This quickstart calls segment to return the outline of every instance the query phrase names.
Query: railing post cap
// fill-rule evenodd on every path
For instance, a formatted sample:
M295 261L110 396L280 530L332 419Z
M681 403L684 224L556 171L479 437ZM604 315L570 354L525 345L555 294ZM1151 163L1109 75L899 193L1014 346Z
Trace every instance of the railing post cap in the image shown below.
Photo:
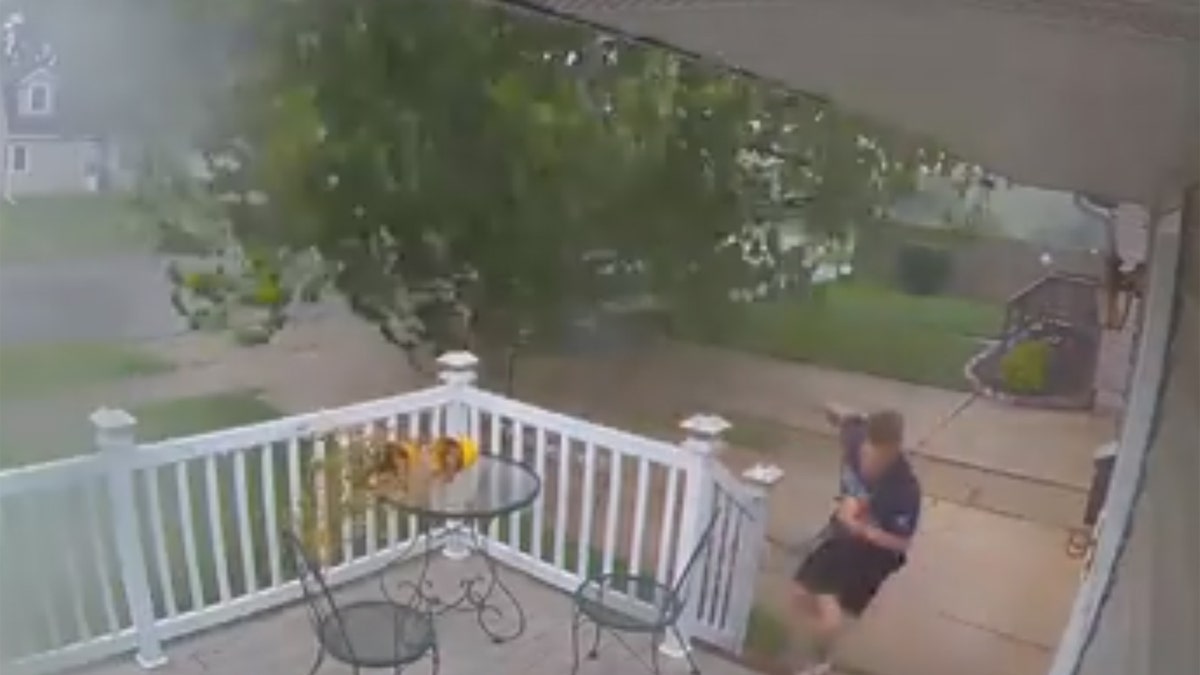
M468 351L453 351L445 353L438 357L437 362L441 368L438 379L444 384L452 386L463 386L473 384L477 376L476 368L480 360L475 355Z
M719 415L707 414L696 414L684 420L680 425L683 430L687 431L690 436L705 439L715 439L731 428L732 424Z
M90 421L97 430L105 432L119 432L125 430L132 430L136 425L136 419L128 412L122 409L106 408L102 407L93 412L90 416Z
M782 479L784 472L782 468L774 464L766 464L759 462L742 472L743 479L753 484L764 488L768 488L772 487Z
M437 358L437 363L443 370L452 371L466 371L475 369L479 363L479 358L469 351L462 350L446 352Z

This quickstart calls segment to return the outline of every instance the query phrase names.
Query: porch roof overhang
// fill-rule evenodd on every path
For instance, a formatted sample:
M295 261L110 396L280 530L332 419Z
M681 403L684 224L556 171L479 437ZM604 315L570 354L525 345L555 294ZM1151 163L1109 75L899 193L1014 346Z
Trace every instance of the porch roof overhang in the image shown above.
M771 0L499 0L504 3L552 13L671 46L831 100L845 108L941 141L952 151L1022 183L1086 193L1112 200L1171 206L1181 189L1197 179L1200 148L1200 8L1190 0Z

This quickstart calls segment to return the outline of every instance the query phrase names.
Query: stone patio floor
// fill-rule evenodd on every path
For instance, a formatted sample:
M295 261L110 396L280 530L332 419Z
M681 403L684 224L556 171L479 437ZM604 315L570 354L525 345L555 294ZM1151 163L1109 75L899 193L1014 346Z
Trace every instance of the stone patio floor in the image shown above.
M166 644L168 664L152 671L143 670L128 656L76 671L80 675L141 675L150 671L157 675L302 675L309 672L316 655L316 643L305 605L297 603ZM507 643L495 644L479 629L474 613L448 613L435 623L441 654L440 675L570 675L572 664L570 637L571 604L565 594L510 568L501 568L503 578L523 606L529 622L523 635ZM633 654L609 636L602 641L597 661L582 660L578 675L640 675L648 672L641 661L649 658L649 641L632 638ZM473 574L479 561L452 562L438 556L430 572L438 587L453 586L465 571ZM697 659L704 675L750 675L751 671L718 656L697 650ZM334 590L337 600L379 598L381 593L376 576ZM663 675L682 675L688 672L685 661L661 657ZM318 674L352 673L352 669L327 658ZM431 673L428 659L405 669L405 673ZM388 574L389 582L412 572L412 563Z

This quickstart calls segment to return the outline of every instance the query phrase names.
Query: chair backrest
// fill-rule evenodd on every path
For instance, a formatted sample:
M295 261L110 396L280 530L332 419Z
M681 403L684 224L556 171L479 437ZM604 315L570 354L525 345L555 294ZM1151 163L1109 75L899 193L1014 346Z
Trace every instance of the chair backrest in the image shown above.
M679 614L687 603L688 586L701 560L712 546L716 525L721 513L720 507L716 507L701 532L696 544L679 576L674 579L671 589L675 602L664 608L669 618L673 619Z
M311 622L319 640L323 638L323 627L332 624L340 631L345 646L349 649L351 644L339 609L325 581L319 565L309 553L301 541L293 532L285 530L281 535L296 571L298 579L301 585L305 602L308 608Z

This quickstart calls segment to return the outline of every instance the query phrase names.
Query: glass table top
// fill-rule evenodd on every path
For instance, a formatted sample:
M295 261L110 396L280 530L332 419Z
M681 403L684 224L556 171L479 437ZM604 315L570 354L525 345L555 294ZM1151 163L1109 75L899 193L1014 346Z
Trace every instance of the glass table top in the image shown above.
M383 501L404 512L422 516L451 519L485 519L509 514L529 506L537 497L541 489L541 481L531 468L507 458L482 453L474 464L447 481L437 481L420 490L412 490L381 495Z

